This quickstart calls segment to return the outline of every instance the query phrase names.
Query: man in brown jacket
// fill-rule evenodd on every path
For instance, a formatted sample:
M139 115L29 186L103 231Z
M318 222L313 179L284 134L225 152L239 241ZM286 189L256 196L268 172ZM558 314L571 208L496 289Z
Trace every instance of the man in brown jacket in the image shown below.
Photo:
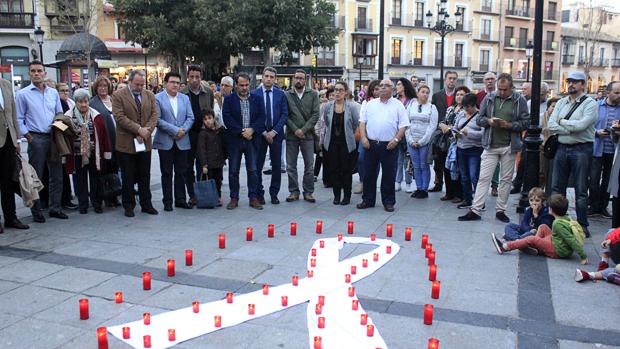
M144 89L147 74L142 70L133 70L129 75L129 82L128 86L115 92L113 96L113 114L116 121L116 145L117 157L122 175L122 203L127 217L134 217L135 200L134 191L134 183L137 183L140 200L140 204L142 212L155 215L159 212L151 205L150 178L152 139L152 134L156 127L158 120L157 108L154 93Z

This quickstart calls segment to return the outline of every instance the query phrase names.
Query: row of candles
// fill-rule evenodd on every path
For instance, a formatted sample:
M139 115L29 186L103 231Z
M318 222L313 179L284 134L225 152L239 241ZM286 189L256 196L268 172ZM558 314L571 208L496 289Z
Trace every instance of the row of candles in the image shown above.
M435 263L436 255L432 245L429 241L429 236L423 233L421 240L421 248L424 249L429 268L429 281L431 281L431 299L438 299L440 291L440 281L436 280L437 272L437 267ZM424 312L423 321L425 325L432 325L433 320L434 306L431 304L424 304ZM428 343L428 349L439 349L439 340L435 338L429 338Z

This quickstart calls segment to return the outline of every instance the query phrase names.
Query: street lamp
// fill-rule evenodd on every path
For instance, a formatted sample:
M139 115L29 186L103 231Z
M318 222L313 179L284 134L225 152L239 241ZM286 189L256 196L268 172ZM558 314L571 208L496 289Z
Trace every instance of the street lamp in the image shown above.
M443 89L444 67L445 43L445 37L450 33L455 32L462 19L462 14L458 11L454 14L455 18L455 26L448 24L449 14L447 10L447 4L448 0L440 0L440 8L437 15L437 19L434 26L432 26L433 15L430 10L426 14L426 23L428 28L432 31L440 35L441 39L440 79L440 89Z
M530 78L530 61L533 55L533 52L534 46L531 40L530 40L526 46L525 48L525 52L527 60L526 77L526 82L529 82Z
M142 51L144 55L144 68L146 76L145 81L145 85L148 86L148 66L147 59L149 51L149 45L148 43L144 43L140 46L142 47Z
M40 60L43 64L42 44L43 45L44 40L44 36L45 32L42 30L40 26L38 26L34 31L34 33L35 39L38 44L39 48L39 52Z
M359 85L358 96L361 91L362 87L362 66L364 62L365 57L360 55L357 58L359 70Z

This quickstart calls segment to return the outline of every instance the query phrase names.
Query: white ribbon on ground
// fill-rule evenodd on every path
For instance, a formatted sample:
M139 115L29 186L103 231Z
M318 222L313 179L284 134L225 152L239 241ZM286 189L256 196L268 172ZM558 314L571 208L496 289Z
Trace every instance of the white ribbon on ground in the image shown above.
M185 341L228 327L234 326L308 301L307 318L309 337L309 348L314 348L314 336L322 337L322 348L387 348L386 344L375 326L373 337L367 337L367 327L360 324L360 316L365 313L361 303L356 311L352 310L352 300L358 300L356 291L354 297L349 297L349 287L358 281L372 274L392 259L399 252L400 246L390 240L344 236L340 242L335 238L326 238L315 241L312 248L316 250L316 258L308 254L308 270L313 270L313 277L299 277L298 286L294 286L290 283L269 288L269 295L263 295L262 289L254 292L234 296L232 304L227 303L226 299L200 304L200 313L194 313L191 306L181 309L151 316L151 325L144 325L142 320L107 328L110 333L134 348L143 348L143 335L150 335L153 349L168 348ZM377 245L372 251L339 262L339 253L345 243ZM319 296L324 296L325 302L320 316L314 313ZM123 339L122 327L130 327L131 339ZM168 329L175 329L176 341L168 341ZM325 328L318 328L318 320L319 316L325 317ZM248 315L248 304L255 304L255 315ZM216 315L221 316L221 327L216 329L214 319ZM288 296L288 306L281 306L281 296ZM351 274L351 282L345 283L345 274ZM356 266L357 270L356 275L351 273L351 266ZM362 266L364 258L369 262L367 268ZM316 259L316 267L311 267L311 259ZM375 252L379 257L378 261L372 261ZM367 324L375 325L369 315ZM392 249L390 255L386 251L387 245ZM324 249L319 246L324 241Z

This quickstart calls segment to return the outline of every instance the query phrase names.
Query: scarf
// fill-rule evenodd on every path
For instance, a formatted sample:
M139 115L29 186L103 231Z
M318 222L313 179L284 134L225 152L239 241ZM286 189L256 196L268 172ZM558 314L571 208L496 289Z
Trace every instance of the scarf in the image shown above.
M76 106L73 111L75 116L79 123L80 133L80 154L82 161L82 167L88 166L92 149L91 148L90 136L89 132L88 125L92 122L90 116L90 111L83 117L80 112Z

